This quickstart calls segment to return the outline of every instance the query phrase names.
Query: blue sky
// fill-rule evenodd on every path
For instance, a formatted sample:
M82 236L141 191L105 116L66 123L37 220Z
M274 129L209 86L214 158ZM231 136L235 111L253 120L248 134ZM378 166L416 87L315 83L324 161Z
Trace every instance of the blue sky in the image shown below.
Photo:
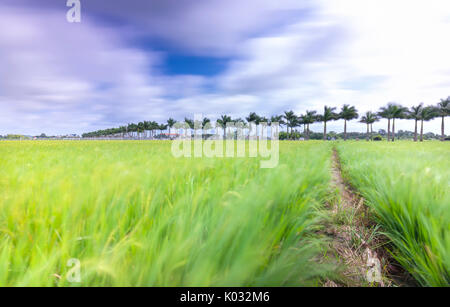
M450 95L450 41L450 3L444 0L398 0L394 1L380 0L277 0L114 0L81 0L82 23L68 23L66 19L66 0L3 0L0 4L0 133L47 134L81 133L146 120L165 121L169 116L180 120L199 112L213 119L224 113L243 118L250 112L255 111L267 117L290 109L300 114L307 110L321 111L324 104L339 107L345 103L355 105L360 112L377 109L391 100L409 106L420 103L433 104ZM440 132L439 119L426 124L425 131ZM400 121L396 128L413 130L412 121ZM348 126L352 131L365 131L364 125L354 122ZM332 122L329 130L342 131L342 122ZM380 121L374 128L385 128L386 122ZM321 132L321 124L314 124L312 128ZM445 132L450 135L450 122Z
M197 56L187 55L172 53L167 52L167 54L164 60L163 67L165 73L171 75L185 75L189 74L194 75L200 75L210 77L217 75L225 71L226 68L229 61L230 60L226 58L222 58L203 56Z

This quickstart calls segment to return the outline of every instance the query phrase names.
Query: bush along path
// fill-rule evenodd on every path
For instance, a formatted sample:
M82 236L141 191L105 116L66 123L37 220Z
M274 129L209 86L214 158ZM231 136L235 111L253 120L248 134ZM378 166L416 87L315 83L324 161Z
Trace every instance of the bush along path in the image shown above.
M379 226L370 219L370 210L364 203L364 199L347 184L342 176L338 153L334 147L332 159L332 191L326 214L328 218L325 227L325 235L330 239L323 256L325 261L333 261L341 268L333 279L324 281L324 287L355 286L370 286L383 287L412 285L411 281L404 271L392 258L385 248L389 241L380 233Z

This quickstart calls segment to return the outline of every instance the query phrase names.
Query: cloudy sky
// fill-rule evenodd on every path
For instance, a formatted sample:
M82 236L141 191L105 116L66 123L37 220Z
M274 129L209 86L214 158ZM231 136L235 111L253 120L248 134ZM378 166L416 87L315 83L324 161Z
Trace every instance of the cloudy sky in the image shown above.
M420 103L433 104L450 95L450 1L444 0L154 0L81 0L81 23L68 23L66 0L1 0L0 5L0 133L47 134L81 133L146 120L165 121L169 116L179 120L200 112L214 120L220 113L244 118L251 110L267 117L291 109L298 113L308 110L322 111L323 105L340 106L345 103L355 105L360 112L377 109L391 100L409 106ZM425 131L440 132L440 121L426 123ZM399 121L397 128L413 130L412 121ZM355 121L348 126L354 131L365 131L365 126ZM343 122L330 123L330 130L342 131ZM373 127L387 129L382 120ZM450 134L450 122L447 118L446 134ZM321 124L314 124L313 130L321 131Z

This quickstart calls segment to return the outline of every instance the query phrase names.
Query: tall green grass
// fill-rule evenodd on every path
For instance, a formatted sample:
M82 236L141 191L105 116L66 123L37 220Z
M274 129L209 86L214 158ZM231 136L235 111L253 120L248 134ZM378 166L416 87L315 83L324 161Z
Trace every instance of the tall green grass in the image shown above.
M395 246L394 254L399 263L413 275L422 286L450 286L450 144L435 142L417 143L407 142L385 143L345 142L337 146L346 176L354 187L361 192L375 212L378 220Z
M281 145L279 166L273 169L261 169L257 158L214 159L172 158L169 142L123 142L119 141L89 142L46 142L4 142L0 144L0 285L5 286L259 286L314 285L325 270L311 261L319 247L312 234L317 224L318 209L325 199L329 182L330 145L319 143L302 144L286 142ZM67 261L72 258L81 260L81 283L72 283L67 280Z

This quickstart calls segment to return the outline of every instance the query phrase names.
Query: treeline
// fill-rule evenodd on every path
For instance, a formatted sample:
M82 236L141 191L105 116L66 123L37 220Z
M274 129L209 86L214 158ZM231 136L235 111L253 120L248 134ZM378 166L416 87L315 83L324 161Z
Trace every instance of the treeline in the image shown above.
M306 138L305 133L295 130L291 133L283 132L285 131L279 133L279 140L303 140ZM396 134L396 139L401 140L410 140L414 138L414 132L412 131L399 130ZM362 140L367 139L367 133L357 132L347 132L347 139L352 140ZM377 141L386 140L387 138L387 133L385 129L380 129L372 135L370 139ZM338 133L333 131L327 132L327 140L344 140L344 133ZM441 135L429 132L423 134L423 140L437 140L441 139ZM310 132L310 140L319 140L323 139L323 133L315 132ZM450 136L446 136L444 140L450 140Z
M442 118L440 139L445 140L444 128L445 122L445 117L450 116L450 97L443 99L435 105L426 106L422 103L408 108L396 103L391 102L375 112L369 111L360 116L355 106L344 104L338 112L336 107L325 106L322 113L307 110L304 114L298 115L291 111L286 111L281 115L275 115L268 118L258 115L254 112L250 113L245 119L238 118L234 119L227 115L221 115L216 122L216 127L222 128L225 136L227 124L234 122L239 122L248 127L251 122L258 126L262 123L272 124L276 123L287 128L285 134L280 134L280 139L284 136L288 139L295 139L300 136L307 140L317 138L317 134L310 130L310 125L317 122L323 123L323 133L319 134L321 139L328 140L327 123L331 121L343 120L344 131L341 135L344 140L348 139L350 133L347 133L347 122L359 119L359 122L366 125L367 131L364 135L367 140L374 138L372 124L383 118L388 120L387 131L385 137L388 141L393 141L400 136L395 131L395 119L409 119L414 121L414 132L412 136L415 141L424 141L424 123L435 118ZM156 138L171 137L171 129L177 129L179 122L170 117L165 124L152 121L144 121L137 124L132 123L122 127L96 131L83 134L82 138L99 138L112 136L126 138ZM182 123L194 130L199 129L212 129L211 120L207 118L197 122L186 117ZM303 133L296 131L297 127L303 127ZM169 135L162 133L169 128ZM418 127L420 122L420 133ZM358 138L362 135L358 133Z
M9 134L4 136L0 135L0 139L11 140L21 140L30 139L30 137L28 136L16 134Z

